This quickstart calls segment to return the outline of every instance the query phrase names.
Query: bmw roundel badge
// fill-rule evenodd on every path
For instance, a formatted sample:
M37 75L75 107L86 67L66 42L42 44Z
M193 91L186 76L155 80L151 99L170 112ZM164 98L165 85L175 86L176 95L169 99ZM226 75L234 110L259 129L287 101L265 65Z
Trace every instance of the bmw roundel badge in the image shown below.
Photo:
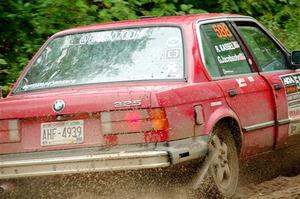
M52 107L55 112L60 112L64 109L65 105L64 101L62 100L56 100Z

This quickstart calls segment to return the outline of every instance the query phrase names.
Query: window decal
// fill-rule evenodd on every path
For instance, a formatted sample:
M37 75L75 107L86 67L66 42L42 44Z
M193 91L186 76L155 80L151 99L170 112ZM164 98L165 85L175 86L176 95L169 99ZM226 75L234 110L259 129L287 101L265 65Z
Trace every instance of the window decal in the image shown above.
M212 27L213 31L217 34L217 37L222 38L232 37L232 35L228 27L224 24L213 24Z

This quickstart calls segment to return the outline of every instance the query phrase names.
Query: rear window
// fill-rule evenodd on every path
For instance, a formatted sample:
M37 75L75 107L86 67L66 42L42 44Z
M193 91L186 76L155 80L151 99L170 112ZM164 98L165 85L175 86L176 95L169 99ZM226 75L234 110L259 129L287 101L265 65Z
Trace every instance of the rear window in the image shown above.
M184 79L184 66L182 36L180 28L175 27L147 27L93 32L73 34L60 37L53 39L44 49L30 67L14 92L18 92L66 86L99 83L130 81L157 80L163 80Z

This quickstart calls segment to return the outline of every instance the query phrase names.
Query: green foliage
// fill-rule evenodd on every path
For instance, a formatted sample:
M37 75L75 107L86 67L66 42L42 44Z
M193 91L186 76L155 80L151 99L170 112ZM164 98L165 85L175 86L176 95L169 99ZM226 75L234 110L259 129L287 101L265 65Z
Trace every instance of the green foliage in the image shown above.
M93 12L92 7L88 5L86 1L80 0L67 1L35 0L8 0L4 1L0 1L0 29L5 31L0 31L0 56L0 72L4 67L6 70L5 76L1 72L0 86L3 85L9 86L13 84L20 73L34 54L47 38L56 32L70 27L92 23L96 21L96 12Z
M291 50L299 49L300 45L300 0L266 0L262 1L252 0L234 0L230 1L226 0L219 0L221 7L221 11L232 13L236 13L253 16L257 19L264 25L282 42L283 42L288 49Z
M215 12L236 13L253 16L263 24L285 44L289 50L299 49L300 35L300 0L266 0L262 1L252 0L216 0L212 1L196 0L6 0L0 2L0 83L7 92L29 60L48 37L58 31L72 27L95 23L138 18L141 16L155 16L176 15Z

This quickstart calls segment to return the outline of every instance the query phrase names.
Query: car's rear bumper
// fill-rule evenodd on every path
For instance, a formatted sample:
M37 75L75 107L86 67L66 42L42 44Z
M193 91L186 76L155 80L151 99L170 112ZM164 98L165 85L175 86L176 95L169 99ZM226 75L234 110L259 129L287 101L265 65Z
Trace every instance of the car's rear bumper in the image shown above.
M0 155L0 179L35 176L78 173L104 171L126 170L139 169L168 167L170 165L206 156L207 150L207 137L199 137L192 139L187 139L165 143L150 144L144 145L133 145L113 147L109 149L97 148L91 148L67 150L40 152Z

